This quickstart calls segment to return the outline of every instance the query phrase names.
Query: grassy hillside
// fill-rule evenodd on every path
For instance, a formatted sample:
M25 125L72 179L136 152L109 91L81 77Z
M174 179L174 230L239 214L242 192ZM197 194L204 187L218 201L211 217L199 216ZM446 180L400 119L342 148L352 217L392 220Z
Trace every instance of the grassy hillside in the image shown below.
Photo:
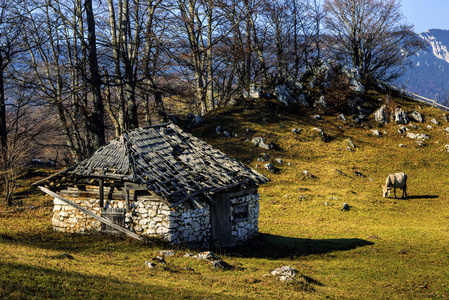
M245 246L234 249L217 249L216 253L234 268L228 271L211 269L209 263L182 256L198 250L178 248L175 257L166 257L167 265L159 265L154 269L145 268L144 262L158 255L160 250L168 247L162 243L150 246L121 237L67 235L53 232L51 227L52 201L31 188L22 191L24 207L12 209L0 208L0 298L7 299L60 298L71 299L86 298L175 299L179 298L196 299L258 298L275 299L449 299L449 227L448 182L449 153L442 150L449 141L448 123L444 121L442 111L397 98L395 102L407 111L417 110L424 115L426 121L415 129L408 125L411 132L425 133L431 137L423 146L397 132L399 125L391 124L379 127L372 118L360 125L347 116L346 122L333 115L321 115L321 119L313 118L317 113L283 107L274 101L262 100L224 109L205 117L203 124L192 130L194 134L266 175L272 181L260 187L260 237ZM409 175L408 199L382 198L381 186L389 173L404 171ZM301 275L296 283L284 283L266 274L280 266L293 266ZM278 146L278 150L266 150L254 147L250 140L258 135ZM272 164L280 170L275 174L268 172L258 160L264 153L268 155ZM214 133L217 125L237 135L229 138ZM315 127L323 130L331 138L327 143L321 140ZM372 105L381 105L376 100L380 95L372 94ZM343 202L350 205L350 211L342 211ZM32 174L28 182L46 174ZM357 147L350 152L348 138ZM379 130L383 135L375 137L371 130ZM293 133L292 128L302 128L299 134ZM429 123L435 117L441 125ZM75 259L67 259L62 254L70 254ZM282 159L282 165L276 162L277 157Z

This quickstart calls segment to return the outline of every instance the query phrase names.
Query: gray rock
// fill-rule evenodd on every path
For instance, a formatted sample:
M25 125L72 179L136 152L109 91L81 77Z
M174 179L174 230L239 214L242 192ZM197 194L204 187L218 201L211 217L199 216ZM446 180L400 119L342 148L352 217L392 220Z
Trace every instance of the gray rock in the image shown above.
M409 116L410 116L410 118L417 122L423 123L424 121L423 116L418 111L414 110Z
M432 123L436 125L439 125L439 122L434 118L432 118L431 120L431 124Z
M261 137L256 137L251 141L255 147L259 147L268 150L270 149L270 145L265 143L265 140Z
M354 91L360 93L365 93L365 88L361 82L354 78L355 79L352 79L350 83L350 87L349 88Z
M146 267L151 269L156 267L156 264L148 261L145 261L145 265Z
M449 152L449 145L445 145L443 149L444 151Z
M249 88L249 98L258 99L262 98L261 97L261 89L253 84L251 84Z
M404 135L407 131L408 130L405 126L401 126L400 128L399 126L398 132L402 135Z
M297 270L290 266L282 266L284 267L277 268L271 271L270 274L274 276L280 276L278 277L284 276L292 278L294 278L298 272Z
M403 144L399 144L399 147L407 147Z
M292 131L292 133L297 134L301 133L302 129L300 128L293 128Z
M418 134L409 132L408 131L406 136L409 138L414 139L420 140L429 139L431 138L427 135L423 133Z
M287 88L285 85L280 85L282 86L276 86L275 89L275 93L278 98L278 100L286 106L288 106L291 104L296 102L294 98L292 97Z
M322 96L314 103L314 107L317 108L321 108L325 110L328 108L328 104L327 103L324 96Z
M348 146L352 149L355 149L356 147L354 143L349 139L344 140L350 145Z
M344 203L343 206L343 210L345 211L349 211L350 210L350 206L346 203Z
M447 127L446 126L445 131L449 132L449 127Z
M379 130L371 130L372 134L377 137L380 137L380 133Z
M342 120L344 123L346 120L346 116L345 118L344 114L341 114L336 118Z
M387 124L388 122L387 116L386 105L382 105L374 114L376 122L380 124Z
M271 173L275 173L277 170L278 169L274 167L271 163L268 163L264 165L264 168L271 172Z
M173 250L161 250L159 254L166 257L174 256L177 253Z
M448 122L449 120L448 121L448 116L445 114L444 113L442 117L444 121Z
M405 111L404 111L400 108L396 108L394 112L394 122L397 124L403 124L405 125L409 123L409 120Z
M276 158L275 162L276 160L276 163L281 164L283 164L283 160L280 158Z

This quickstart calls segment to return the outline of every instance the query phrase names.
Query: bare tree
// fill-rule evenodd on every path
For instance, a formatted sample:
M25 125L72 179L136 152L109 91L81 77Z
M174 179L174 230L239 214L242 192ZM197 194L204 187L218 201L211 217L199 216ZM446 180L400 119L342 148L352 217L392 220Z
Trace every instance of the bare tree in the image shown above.
M362 75L381 80L390 80L396 78L402 74L408 57L416 53L423 45L419 38L413 31L413 25L407 25L401 12L399 0L324 0L324 9L327 15L324 24L331 38L327 45L332 45L328 50L332 51L335 57L339 59L345 59L355 67L359 68Z
M2 151L1 155L6 155L8 147L7 134L5 87L5 72L12 62L15 56L28 50L27 49L24 44L24 30L26 27L26 20L14 2L9 0L0 0L0 144Z

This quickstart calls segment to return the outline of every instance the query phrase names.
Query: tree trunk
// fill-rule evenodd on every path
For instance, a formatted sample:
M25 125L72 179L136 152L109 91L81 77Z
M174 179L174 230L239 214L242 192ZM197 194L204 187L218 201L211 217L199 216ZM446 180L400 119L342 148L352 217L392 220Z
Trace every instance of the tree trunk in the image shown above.
M5 158L7 151L7 135L6 114L5 98L4 81L4 69L5 69L3 65L1 65L0 68L0 137L1 151L0 155ZM0 55L0 63L2 62L2 58Z
M92 0L85 0L86 18L88 29L88 57L91 79L90 77L90 82L92 94L92 101L93 103L92 114L89 126L90 131L92 135L92 140L93 152L105 144L104 108L101 93L101 80L97 58L96 39L96 32L94 15L93 13Z

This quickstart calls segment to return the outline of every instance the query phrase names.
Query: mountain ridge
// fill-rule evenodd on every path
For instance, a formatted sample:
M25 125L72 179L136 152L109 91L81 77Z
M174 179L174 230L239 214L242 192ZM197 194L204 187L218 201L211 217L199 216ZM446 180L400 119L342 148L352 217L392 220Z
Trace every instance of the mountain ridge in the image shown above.
M412 67L407 70L397 81L398 84L409 91L434 100L441 104L447 104L449 97L449 30L437 29L431 29L419 34L420 38L427 42L429 46L428 49L420 50L415 56L411 57L411 61Z

